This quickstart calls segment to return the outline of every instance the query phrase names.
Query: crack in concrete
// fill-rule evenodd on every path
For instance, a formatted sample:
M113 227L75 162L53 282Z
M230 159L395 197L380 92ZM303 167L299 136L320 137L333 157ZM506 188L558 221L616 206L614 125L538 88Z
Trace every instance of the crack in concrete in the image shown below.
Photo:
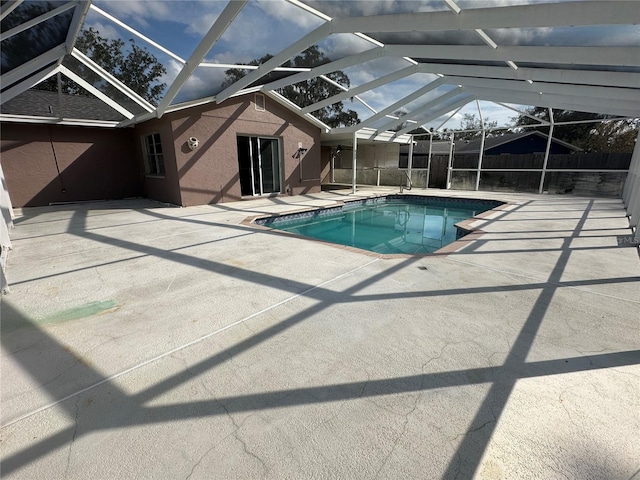
M574 421L571 414L564 403L564 399L562 398L563 396L569 389L565 389L560 393L558 398L559 402L565 411L569 419L574 426L575 427L579 430L581 430L580 426Z
M189 480L192 476L194 473L196 468L201 464L205 457L207 457L211 451L212 451L217 447L219 443L217 443L207 450L199 459L193 466L190 472L185 479L185 480Z
M395 451L401 439L405 436L409 422L409 416L414 413L417 408L421 396L421 392L415 395L415 399L413 407L410 411L403 415L404 417L404 422L402 430L398 436L395 440L393 445L390 451L384 459L381 465L376 472L374 479L377 479L384 468ZM424 381L424 375L421 382L421 391ZM375 404L381 408L379 405Z
M71 456L72 450L75 440L77 436L78 427L79 405L79 400L76 400L75 405L74 424L74 428L72 438L68 448L67 459L64 476L64 478L68 478L69 471L71 460Z
M253 452L248 449L246 443L240 436L237 429L234 433L235 439L239 441L242 446L245 453L251 457L255 458L261 465L264 471L262 476L270 471L265 461Z

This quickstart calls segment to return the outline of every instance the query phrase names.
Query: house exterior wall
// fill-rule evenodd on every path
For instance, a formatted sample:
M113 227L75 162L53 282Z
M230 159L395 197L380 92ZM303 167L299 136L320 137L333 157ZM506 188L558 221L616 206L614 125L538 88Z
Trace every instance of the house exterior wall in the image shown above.
M234 201L242 199L240 186L237 139L239 135L279 138L281 160L282 194L295 195L320 191L321 170L320 129L311 124L266 96L265 111L255 109L255 95L246 95L225 101L222 105L209 104L165 115L162 119L149 121L137 126L136 133L138 137L147 133L161 132L165 163L166 176L161 186L159 181L152 184L147 176L145 182L145 194L151 198L168 201L186 206ZM187 144L189 137L196 137L199 141L199 147L192 151ZM299 158L295 157L299 144L308 150ZM139 155L143 154L140 146ZM177 200L166 200L171 197Z
M57 202L115 199L137 196L142 194L138 164L134 151L133 129L116 129L11 123L3 123L0 156L13 206L41 206ZM56 160L60 171L59 176Z
M138 167L143 179L142 184L143 195L152 199L176 205L182 205L181 193L179 186L174 145L173 140L173 130L170 122L164 118L151 120L138 125L135 128L134 141ZM146 175L144 162L145 154L143 143L144 135L159 133L161 140L165 172L163 176Z

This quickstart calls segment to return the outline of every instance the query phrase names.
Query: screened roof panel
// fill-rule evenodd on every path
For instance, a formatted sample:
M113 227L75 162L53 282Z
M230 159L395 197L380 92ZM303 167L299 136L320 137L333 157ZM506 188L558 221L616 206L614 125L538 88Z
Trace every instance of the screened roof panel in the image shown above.
M589 111L609 115L640 116L640 10L634 0L407 0L400 2L375 1L295 0L212 2L96 0L92 2L24 2L2 20L2 84L3 102L58 71L90 88L95 95L127 118L122 126L161 116L171 104L173 109L210 101L220 103L233 96L258 90L278 92L290 98L282 103L304 116L336 104L357 112L361 124L333 127L334 132L351 132L374 123L385 129L387 115L395 110L428 122L471 108L478 99L489 110L505 115L504 108L491 109L495 102ZM77 50L71 50L75 32L93 28L108 40L121 39L126 54L131 48L129 38L154 56L165 71L140 93L134 76L121 75L80 42ZM10 46L21 35L34 40L32 49L25 51ZM29 22L56 9L58 14L37 24ZM297 94L308 85L316 85L315 93ZM23 25L25 31L11 36L12 29ZM73 54L74 60L61 61L64 54ZM235 69L241 72L232 78L226 72Z
M72 20L74 9L70 9L43 21L25 30L4 38L6 34L22 24L54 9L60 4L64 6L65 2L24 2L9 14L2 22L3 38L0 51L1 59L1 65L0 74L4 75L15 68L39 56L64 43Z

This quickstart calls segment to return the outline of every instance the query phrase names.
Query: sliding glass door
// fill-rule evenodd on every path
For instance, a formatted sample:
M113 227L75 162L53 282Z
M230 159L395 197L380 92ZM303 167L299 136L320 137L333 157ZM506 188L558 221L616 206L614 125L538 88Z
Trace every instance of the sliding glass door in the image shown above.
M273 138L238 136L237 141L241 195L246 196L254 196L281 192L279 141Z

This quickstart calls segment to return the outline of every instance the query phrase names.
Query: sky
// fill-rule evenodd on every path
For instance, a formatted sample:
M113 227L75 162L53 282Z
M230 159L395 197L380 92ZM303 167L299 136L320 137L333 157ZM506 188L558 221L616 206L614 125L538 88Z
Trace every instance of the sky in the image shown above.
M250 0L205 58L205 62L231 64L247 63L268 54L275 54L322 24L323 20L285 0ZM95 0L94 4L183 59L188 58L226 5L226 1L212 0L196 1L114 0ZM605 32L602 27L537 28L521 29L496 29L486 32L500 45L633 45L640 46L640 26L608 28ZM330 16L388 14L449 9L442 0L375 0L327 1L305 0L307 4ZM379 111L437 77L433 75L417 74L361 95L362 100ZM214 95L219 92L225 77L225 69L198 67L175 101L183 101ZM428 35L417 32L411 34L394 34L376 35L384 43L407 43L454 44L463 41L483 45L482 40L473 33L448 32ZM353 87L410 65L407 61L400 58L380 58L355 67L344 69ZM330 35L317 45L332 61L367 50L376 46L352 34ZM91 9L83 25L98 30L102 36L127 40L134 35ZM136 43L144 46L165 65L167 72L162 80L169 85L183 66L176 59L137 38ZM480 102L485 119L498 121L500 126L508 124L519 113L489 102ZM456 0L462 9L492 6L548 2L553 0ZM477 106L474 102L464 108L446 125L455 129L464 113L479 115ZM358 112L362 120L373 113L358 101L346 101L345 106ZM422 104L452 88L448 86L432 91L414 104Z

